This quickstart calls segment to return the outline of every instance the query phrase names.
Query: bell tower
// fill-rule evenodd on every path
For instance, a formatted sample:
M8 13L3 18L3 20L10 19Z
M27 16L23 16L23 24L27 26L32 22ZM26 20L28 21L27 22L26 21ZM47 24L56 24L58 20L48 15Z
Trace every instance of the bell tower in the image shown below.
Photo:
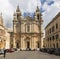
M14 13L13 18L14 16L13 21L13 29L15 33L16 31L16 27L17 23L21 21L22 17L21 11L20 10L18 5L17 8L15 12Z
M37 7L37 8L34 14L35 20L40 20L42 15L40 12L40 10L38 6Z
M17 19L20 20L22 16L21 11L20 12L19 6L17 6L16 13Z
M14 38L13 37L14 41L14 48L16 48L16 44L18 46L16 39L17 39L17 35L20 34L18 32L22 31L20 30L16 30L20 28L21 28L21 23L22 15L20 10L19 5L18 5L15 12L14 11L13 18L13 26Z
M37 8L34 14L34 20L38 22L37 25L38 23L39 35L39 39L37 43L37 45L40 49L41 48L41 44L42 36L42 26L43 20L42 19L42 15L38 6L37 7Z

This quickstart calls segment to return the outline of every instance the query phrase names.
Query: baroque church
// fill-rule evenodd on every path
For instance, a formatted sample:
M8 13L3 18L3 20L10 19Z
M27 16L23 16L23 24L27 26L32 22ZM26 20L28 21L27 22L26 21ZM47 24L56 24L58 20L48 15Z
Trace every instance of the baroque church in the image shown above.
M13 35L14 45L13 43L14 48L18 48L22 50L36 50L40 48L41 48L41 43L42 33L43 35L42 30L42 25L43 21L41 17L43 15L41 15L39 7L37 7L35 12L34 13L34 18L30 17L31 16L23 17L21 12L19 6L17 6L16 12L14 12L13 18L14 16L13 21L13 29L14 37Z

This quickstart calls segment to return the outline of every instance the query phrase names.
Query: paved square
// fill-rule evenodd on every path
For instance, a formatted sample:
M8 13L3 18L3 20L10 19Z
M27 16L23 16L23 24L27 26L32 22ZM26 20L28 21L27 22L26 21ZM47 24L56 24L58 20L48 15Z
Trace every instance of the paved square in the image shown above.
M15 52L7 54L5 58L2 56L0 56L0 59L60 59L60 56L51 55L46 53L43 53L39 51L18 51L20 52Z

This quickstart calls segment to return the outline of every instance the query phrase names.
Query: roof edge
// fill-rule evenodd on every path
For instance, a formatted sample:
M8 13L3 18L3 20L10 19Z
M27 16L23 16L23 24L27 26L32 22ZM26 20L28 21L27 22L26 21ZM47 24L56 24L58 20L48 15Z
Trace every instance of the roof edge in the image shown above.
M60 16L60 12L49 22L45 28L45 29L55 20Z

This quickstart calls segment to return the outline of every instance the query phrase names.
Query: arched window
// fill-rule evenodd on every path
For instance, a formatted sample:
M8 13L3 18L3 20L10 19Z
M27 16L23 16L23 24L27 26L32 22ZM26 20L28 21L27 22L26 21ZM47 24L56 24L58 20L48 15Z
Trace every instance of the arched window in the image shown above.
M30 32L30 25L27 25L27 32Z
M37 16L37 19L39 19L39 13Z

